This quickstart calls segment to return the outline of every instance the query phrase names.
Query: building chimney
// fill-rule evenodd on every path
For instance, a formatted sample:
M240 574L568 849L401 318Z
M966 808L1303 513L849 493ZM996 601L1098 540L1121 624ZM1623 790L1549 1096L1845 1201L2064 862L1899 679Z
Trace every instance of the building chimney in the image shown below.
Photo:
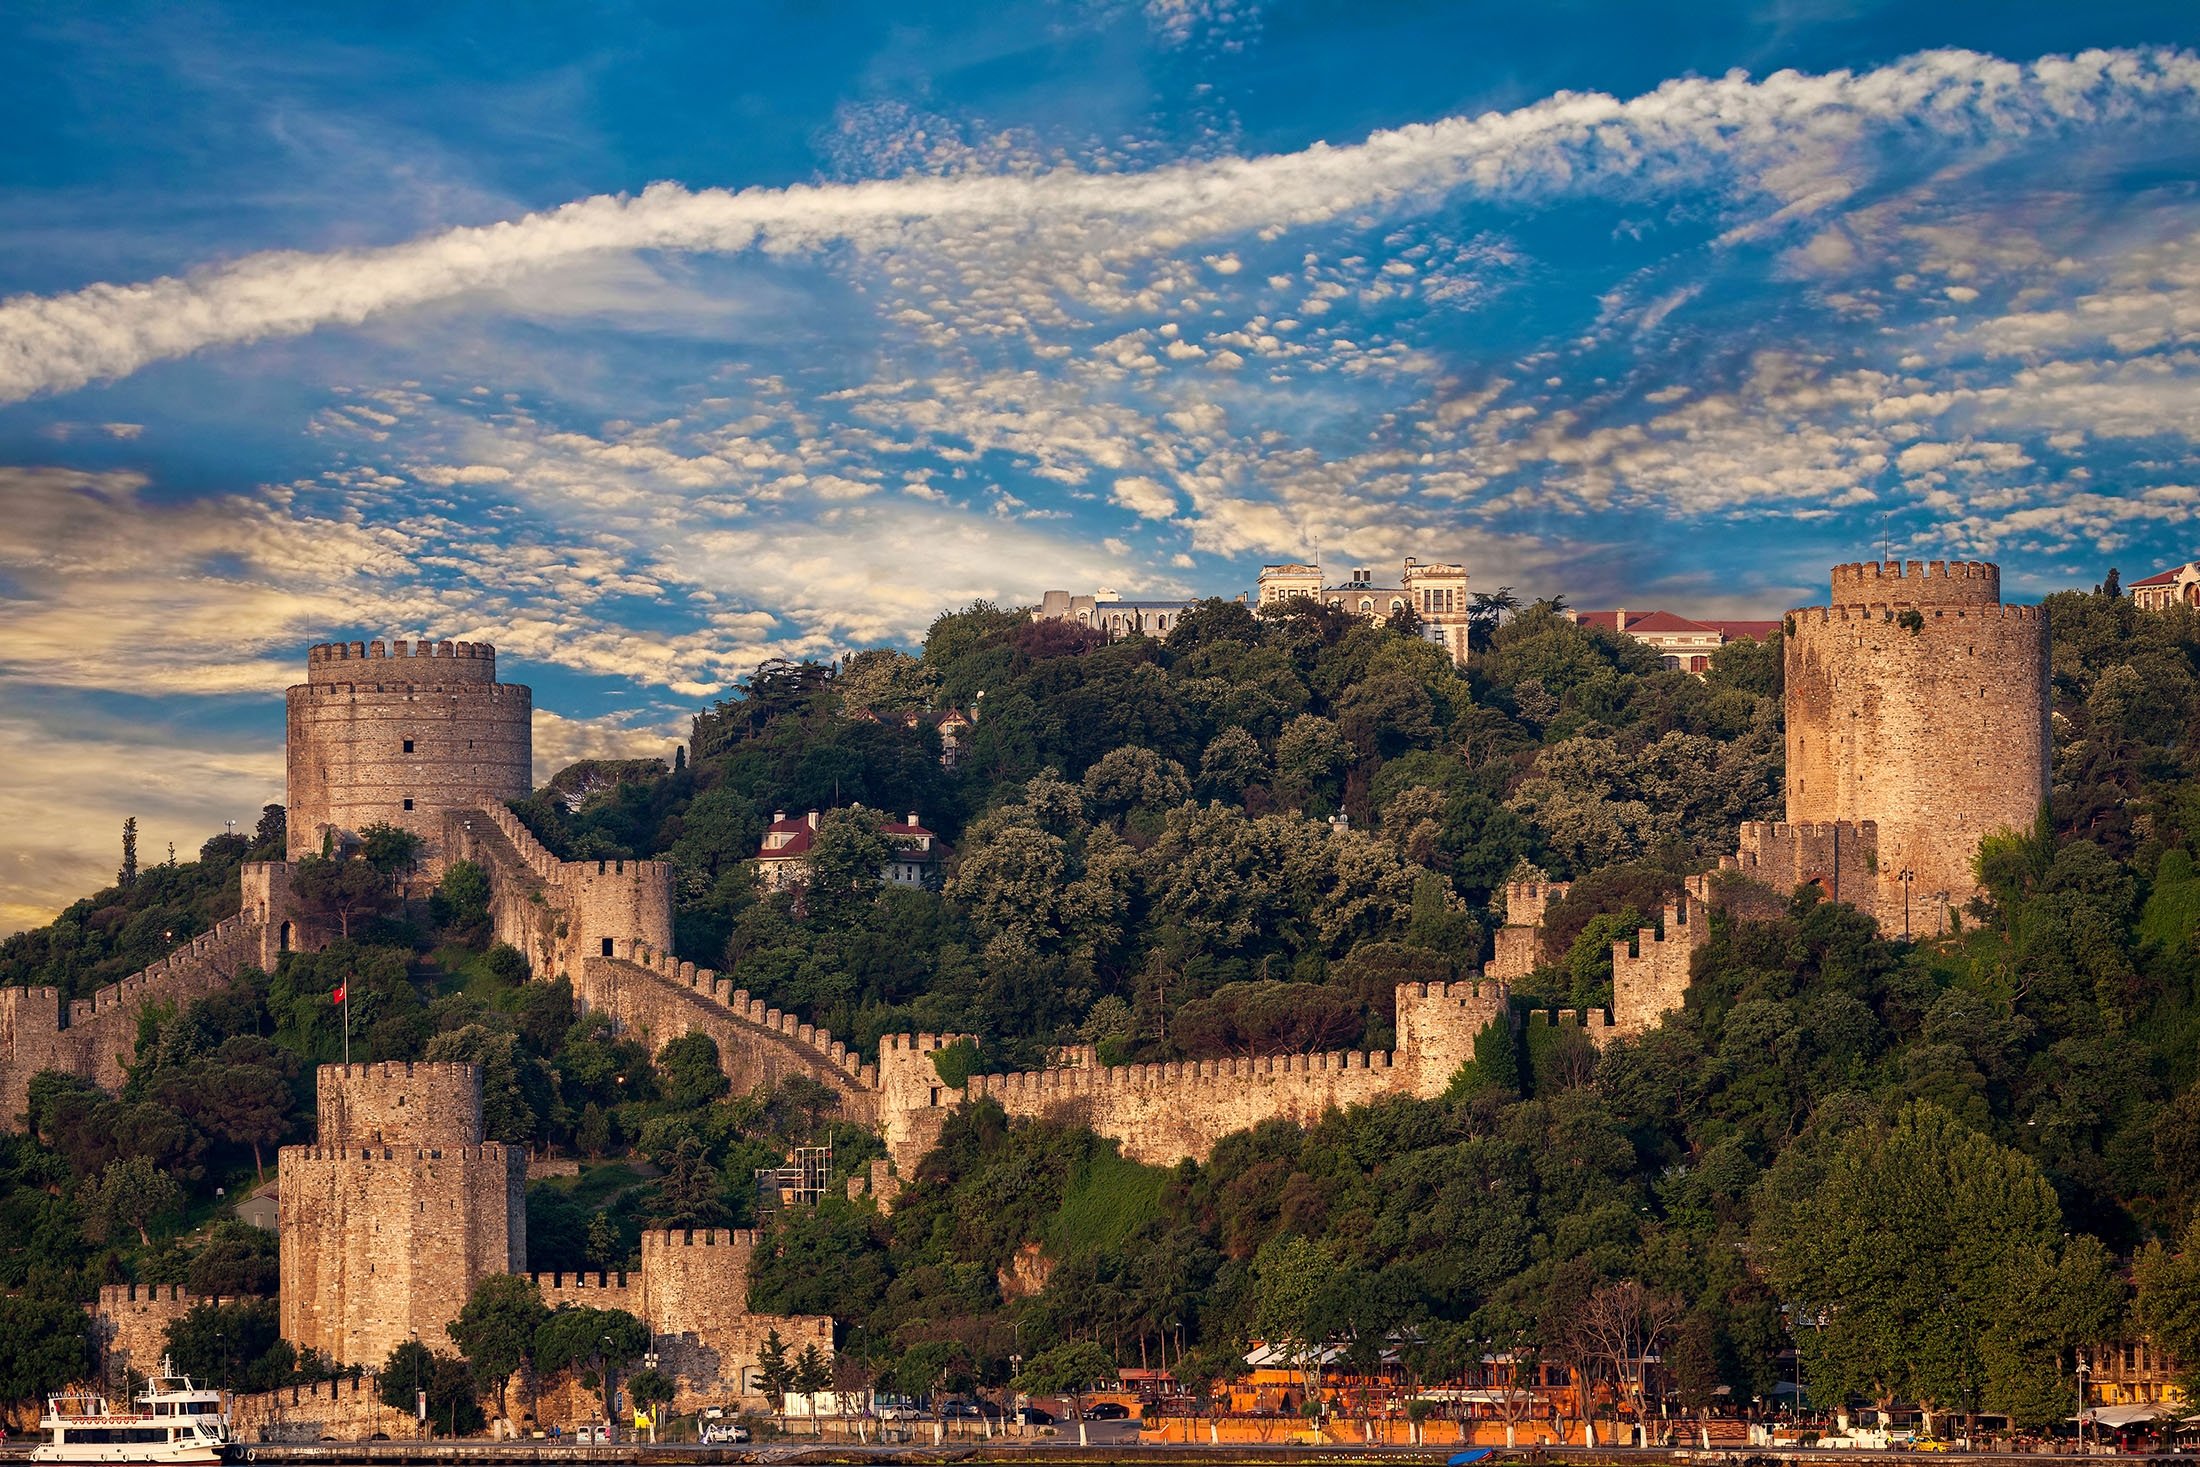
M907 822L910 827L918 827L920 824L917 812L912 810L908 813Z
M782 809L773 811L773 823L778 824L783 822L787 819L786 812Z
M1622 608L1615 611L1615 629L1620 632L1625 632L1627 625L1627 611Z
M806 817L806 822L809 828L813 830L819 828L820 818L820 810L812 809Z

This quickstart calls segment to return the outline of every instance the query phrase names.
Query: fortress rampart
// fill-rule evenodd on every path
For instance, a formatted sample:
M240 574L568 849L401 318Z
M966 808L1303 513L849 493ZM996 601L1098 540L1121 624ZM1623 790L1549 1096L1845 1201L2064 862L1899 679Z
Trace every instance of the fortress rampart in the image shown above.
M1999 566L1989 562L1911 561L1849 563L1833 567L1830 573L1832 605L1850 605L1886 602L1912 606L1990 606L2000 604Z
M930 1034L889 1036L881 1041L879 1069L883 1127L890 1154L905 1175L935 1142L949 1114L967 1102L990 1097L1013 1116L1042 1117L1082 1125L1120 1142L1125 1156L1151 1164L1169 1164L1186 1157L1203 1161L1223 1136L1277 1117L1311 1125L1327 1111L1401 1095L1437 1096L1472 1053L1473 1037L1496 1017L1508 1016L1509 994L1502 983L1403 984L1395 991L1401 1048L1394 1052L1336 1052L1114 1066L1076 1064L1041 1071L971 1076L963 1088L945 1085L931 1056L956 1038Z
M445 813L526 797L532 788L531 690L495 682L495 651L488 643L323 643L308 652L308 681L287 691L288 855L293 859L319 854L325 837L350 838L372 823L387 822L413 831L424 839L429 870L440 868Z
M142 970L64 1005L55 987L0 988L0 1129L14 1126L25 1111L30 1079L44 1069L75 1074L109 1091L118 1090L127 1078L126 1064L135 1056L139 1014L150 1003L179 1007L222 990L241 967L258 959L258 933L240 916L226 919Z
M318 1072L317 1114L319 1143L323 1148L474 1147L484 1140L480 1071L472 1064L445 1062L380 1062L348 1065L323 1065Z
M566 862L555 857L504 804L448 812L443 842L452 855L481 863L492 876L491 918L496 937L522 951L539 977L565 975L579 985L587 957L614 957L636 941L660 952L671 948L673 868L669 862L601 860Z
M283 1147L279 1157L280 1316L283 1337L301 1350L311 1347L342 1363L377 1364L413 1333L434 1349L449 1349L447 1330L480 1279L495 1273L525 1271L524 1151L481 1139L480 1072L475 1065L372 1064L322 1067L318 1074L323 1134L319 1145Z
M830 1033L770 1006L710 970L654 952L643 942L627 942L616 957L591 957L583 961L575 991L586 1011L608 1015L620 1031L637 1037L653 1052L692 1032L708 1034L718 1046L721 1064L736 1092L774 1086L796 1073L823 1083L840 1095L843 1118L874 1124L879 1118L880 1071Z
M2041 607L1998 605L1998 573L1975 565L1934 575L1913 562L1904 575L1879 577L1888 599L1791 612L1785 655L1787 825L1798 831L1848 824L1861 845L1864 825L1875 827L1867 865L1873 889L1867 900L1844 868L1842 897L1877 915L1884 930L1924 935L1946 930L1952 912L1979 893L1971 862L1984 835L2029 828L2049 796L2048 626ZM1844 849L1836 837L1817 835L1823 853L1800 853L1795 860L1828 866ZM1776 838L1760 848L1760 864L1786 881L1791 869L1762 859Z
M1539 964L1541 930L1549 904L1564 898L1572 883L1528 880L1505 883L1505 922L1494 935L1494 955L1483 967L1483 978L1509 982L1527 977Z
M94 1340L108 1364L121 1363L142 1375L157 1368L165 1352L168 1327L202 1303L218 1306L258 1301L242 1297L197 1295L178 1285L103 1285L92 1308Z
M1691 893L1664 906L1662 928L1641 926L1633 940L1613 942L1613 999L1609 1037L1631 1037L1656 1027L1667 1014L1682 1008L1690 980L1693 958L1709 940L1710 914L1707 902Z

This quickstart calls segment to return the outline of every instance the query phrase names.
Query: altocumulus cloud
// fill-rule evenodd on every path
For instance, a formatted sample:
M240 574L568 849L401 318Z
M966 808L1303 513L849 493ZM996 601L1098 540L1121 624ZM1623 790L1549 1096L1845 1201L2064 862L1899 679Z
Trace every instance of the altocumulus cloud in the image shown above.
M297 334L488 288L587 257L630 250L798 252L836 243L866 249L911 242L938 228L1063 222L1123 232L1125 247L1172 250L1194 240L1317 222L1464 188L1492 198L1662 186L1723 176L1731 187L1778 201L1777 219L1834 206L1849 192L1840 160L1890 130L1968 141L2193 112L2200 97L2200 58L2176 50L2096 51L2018 64L1962 50L1925 53L1873 71L1676 80L1633 100L1564 92L1522 109L1383 131L1349 147L1317 144L1292 154L1188 163L1125 176L1061 169L1032 176L909 177L840 185L731 191L656 184L636 196L596 196L515 220L453 230L378 251L267 252L193 274L0 303L0 402L67 390L204 348Z

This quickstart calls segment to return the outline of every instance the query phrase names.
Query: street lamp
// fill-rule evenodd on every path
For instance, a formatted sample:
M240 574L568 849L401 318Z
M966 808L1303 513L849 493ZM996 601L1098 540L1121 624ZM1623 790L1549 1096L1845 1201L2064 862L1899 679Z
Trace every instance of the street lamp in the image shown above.
M649 1413L650 1427L650 1440L653 1445L657 1442L657 1416L662 1403L653 1402ZM652 1372L657 1370L660 1356L652 1347L644 1355L643 1362L646 1369Z
M601 1337L606 1414L606 1444L615 1444L617 1440L618 1416L618 1397L616 1389L616 1375L613 1363L611 1336L607 1333Z
M2077 1416L2078 1442L2081 1452L2086 1448L2085 1428L2088 1405L2087 1383L2091 1370L2090 1363L2081 1355L2076 1364L2078 1411Z
M1914 878L1914 870L1904 869L1898 874L1904 889L1904 923L1903 934L1906 941L1910 938L1911 932L1910 899L1911 884Z

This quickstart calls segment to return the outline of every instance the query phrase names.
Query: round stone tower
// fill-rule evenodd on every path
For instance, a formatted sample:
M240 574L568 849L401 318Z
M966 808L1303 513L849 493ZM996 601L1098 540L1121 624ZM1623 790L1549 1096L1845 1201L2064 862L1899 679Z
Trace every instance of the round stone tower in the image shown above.
M1790 824L1876 821L1875 900L1883 928L1925 934L1946 930L1949 908L1959 908L1979 890L1971 864L1983 835L2030 828L2049 794L2048 628L2042 607L2001 605L1998 567L1985 562L1845 564L1832 569L1833 604L1790 613L1785 655L1786 809Z
M309 650L308 681L287 691L288 855L293 859L322 853L324 836L349 837L368 825L387 821L423 836L429 868L440 866L444 815L526 796L532 788L531 689L496 682L494 648L487 643L401 640L318 644Z

